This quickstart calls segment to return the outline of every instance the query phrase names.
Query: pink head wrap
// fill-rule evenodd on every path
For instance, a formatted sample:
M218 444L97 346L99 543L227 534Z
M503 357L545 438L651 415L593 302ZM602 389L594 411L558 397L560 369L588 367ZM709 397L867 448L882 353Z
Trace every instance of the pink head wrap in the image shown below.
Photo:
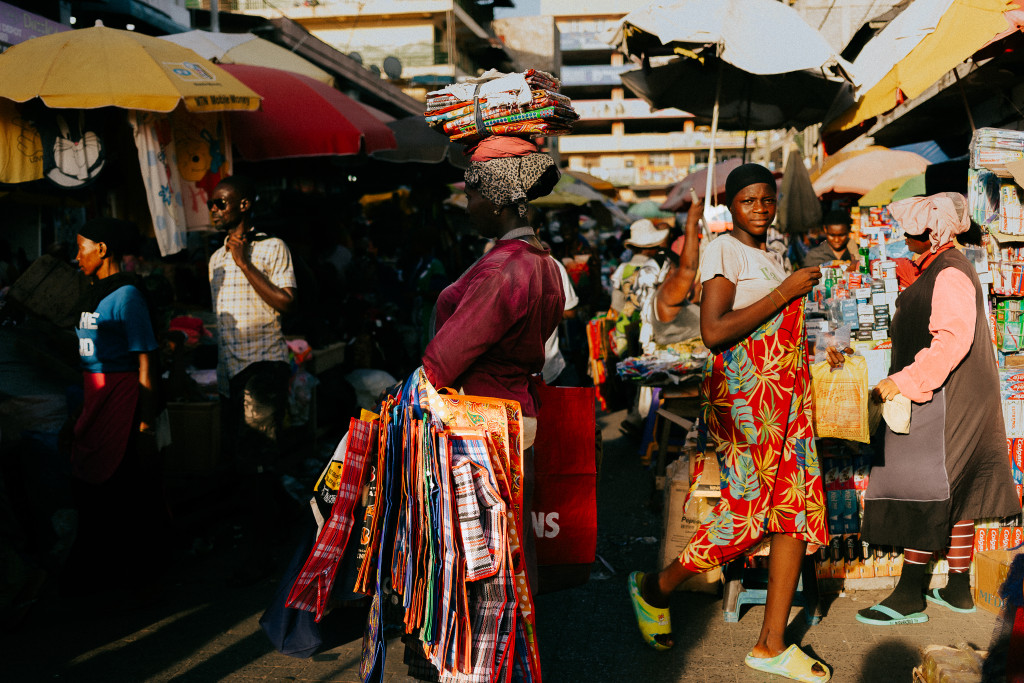
M513 136L492 135L482 139L465 150L465 155L470 156L472 162L484 162L499 158L519 157L539 151L536 144L530 140Z
M926 197L915 197L896 201L889 205L889 212L898 223L905 233L916 236L930 230L931 251L935 252L942 246L952 241L954 236L965 232L970 228L971 222L966 201L961 193L945 192Z

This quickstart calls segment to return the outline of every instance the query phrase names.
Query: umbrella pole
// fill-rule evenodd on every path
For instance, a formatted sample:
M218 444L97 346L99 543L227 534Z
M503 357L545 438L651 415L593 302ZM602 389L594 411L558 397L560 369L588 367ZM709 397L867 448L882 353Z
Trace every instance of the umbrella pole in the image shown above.
M742 159L742 163L747 163L748 142L748 138L750 122L751 97L750 94L750 75L748 74L746 79L747 93L746 124L744 131L744 139Z
M704 211L704 219L705 237L710 239L710 233L708 226L710 219L710 212L712 200L712 190L714 186L714 172L716 160L715 147L719 115L719 102L722 83L722 66L720 63L717 79L715 100L713 111L711 133L711 139L709 151L708 170L706 184Z
M958 89L961 96L968 120L973 134L976 130L975 124L964 87L956 67L953 72Z

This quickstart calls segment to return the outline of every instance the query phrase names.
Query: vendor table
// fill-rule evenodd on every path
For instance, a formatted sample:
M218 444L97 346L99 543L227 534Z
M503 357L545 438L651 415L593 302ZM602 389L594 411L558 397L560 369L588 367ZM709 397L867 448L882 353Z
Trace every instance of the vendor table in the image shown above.
M699 386L696 382L676 387L663 389L661 393L661 405L656 409L657 415L661 419L658 440L656 468L656 476L664 476L665 472L670 431L673 424L679 426L688 431L693 425L699 414L700 409Z

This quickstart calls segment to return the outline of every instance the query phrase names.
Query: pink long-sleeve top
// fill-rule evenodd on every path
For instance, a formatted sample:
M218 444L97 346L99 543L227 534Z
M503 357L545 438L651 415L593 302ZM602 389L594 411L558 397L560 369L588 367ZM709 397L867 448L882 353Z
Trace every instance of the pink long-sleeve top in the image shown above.
M954 268L946 268L937 276L932 295L932 305L928 328L932 336L931 344L916 354L914 362L890 377L901 393L914 402L922 403L931 400L933 391L942 386L954 368L967 356L974 339L976 320L976 293L971 279L964 273ZM918 271L926 269L932 262L934 254L922 260Z
M436 387L462 388L466 394L512 399L520 402L525 417L537 416L538 404L530 385L530 376L543 369L546 340L559 324L563 315L564 299L560 275L547 250L539 250L519 239L501 241L439 296L436 308L436 333L424 352L423 366L429 380Z

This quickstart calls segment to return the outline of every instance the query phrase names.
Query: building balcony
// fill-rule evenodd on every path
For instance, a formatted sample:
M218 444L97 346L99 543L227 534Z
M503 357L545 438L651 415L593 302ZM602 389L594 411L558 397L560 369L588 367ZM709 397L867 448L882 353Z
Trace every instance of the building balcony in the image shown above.
M568 66L563 66L561 70L562 87L605 86L622 86L620 74L635 69L635 65L630 64L618 65L606 64L602 65Z
M493 19L493 7L506 5L479 4L470 0L219 0L219 6L222 10L242 13L277 16L284 14L293 20L328 17L354 17L379 15L423 14L441 13L455 9L456 5L475 21L486 26ZM194 9L210 9L210 0L186 0L186 7Z
M640 99L579 99L573 98L573 107L584 121L596 120L615 121L630 119L641 119L692 118L692 115L677 109L662 109L652 111L650 105Z
M693 132L649 133L626 135L575 135L558 137L558 146L560 154L577 154L647 152L697 150L706 150L710 148L711 138L710 132L702 131ZM742 149L744 145L743 133L719 132L715 140L717 149ZM748 139L748 146L752 146L752 140Z
M562 52L581 51L606 51L611 52L613 48L607 43L602 40L598 32L564 32L560 34L560 48Z
M330 17L334 16L345 17L434 13L445 12L453 9L454 0L219 0L219 6L222 10L250 14L265 15L273 18L282 14L294 20ZM210 0L187 0L188 8L209 9Z
M609 182L617 187L627 187L635 185L637 181L637 168L608 168L599 166L595 166L583 170L593 175Z

